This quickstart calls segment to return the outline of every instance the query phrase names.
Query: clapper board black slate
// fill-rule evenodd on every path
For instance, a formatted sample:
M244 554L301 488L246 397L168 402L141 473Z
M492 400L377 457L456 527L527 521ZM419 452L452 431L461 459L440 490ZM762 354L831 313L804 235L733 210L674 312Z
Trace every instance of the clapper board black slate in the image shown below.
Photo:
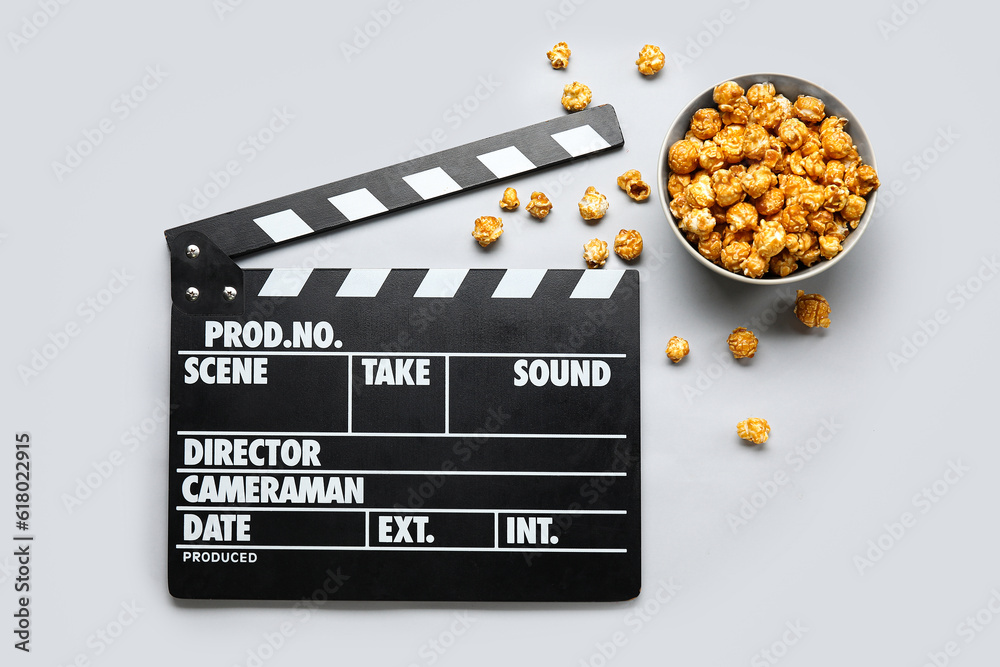
M171 405L169 455L168 579L175 597L207 599L495 600L600 601L629 599L640 593L639 280L635 270L529 269L241 269L231 258L296 238L623 145L614 111L607 105L167 231L172 263Z

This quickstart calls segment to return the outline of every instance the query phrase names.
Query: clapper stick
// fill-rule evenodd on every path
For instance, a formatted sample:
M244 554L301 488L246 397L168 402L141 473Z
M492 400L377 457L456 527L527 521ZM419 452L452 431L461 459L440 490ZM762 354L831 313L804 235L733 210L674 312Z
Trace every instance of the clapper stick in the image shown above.
M186 232L199 232L208 238L228 257L233 258L273 247L282 243L414 206L450 195L498 182L509 177L547 168L623 146L624 140L614 108L610 105L602 105L328 184L312 188L168 230L164 232L169 246L176 252L175 239Z

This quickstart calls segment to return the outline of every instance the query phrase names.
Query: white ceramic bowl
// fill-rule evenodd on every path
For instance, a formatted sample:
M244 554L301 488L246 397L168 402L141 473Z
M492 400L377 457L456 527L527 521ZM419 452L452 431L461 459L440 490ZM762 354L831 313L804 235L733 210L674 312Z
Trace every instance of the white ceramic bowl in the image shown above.
M657 173L659 199L669 224L681 245L698 262L713 272L744 283L768 285L791 283L809 278L829 269L842 260L860 240L874 212L877 190L873 191L867 196L867 207L858 225L847 237L843 244L843 250L831 260L820 260L810 267L801 267L787 277L772 277L752 278L729 271L705 258L686 240L669 208L669 195L666 190L666 183L669 173L667 159L670 146L684 137L689 128L692 115L700 108L715 106L713 100L714 85L695 98L678 114L665 137L659 153ZM739 76L732 79L746 90L755 83L768 82L774 84L777 92L794 102L799 95L811 95L825 102L826 114L848 119L846 130L852 138L863 161L878 170L868 136L852 112L833 94L811 82L793 76L769 73L761 73Z

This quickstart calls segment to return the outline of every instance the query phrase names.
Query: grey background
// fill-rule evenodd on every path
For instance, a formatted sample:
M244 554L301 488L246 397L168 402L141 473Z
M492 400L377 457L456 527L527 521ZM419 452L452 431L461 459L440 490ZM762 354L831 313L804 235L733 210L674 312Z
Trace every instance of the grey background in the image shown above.
M833 5L757 0L695 3L513 2L497 5L401 1L399 12L350 59L341 51L388 3L243 2L222 15L210 0L156 4L106 0L69 3L22 45L9 41L41 9L35 1L14 0L0 11L4 126L0 268L5 286L0 424L0 541L13 535L13 436L23 430L33 434L33 652L12 650L13 558L0 555L3 664L68 665L80 656L96 665L174 664L182 660L219 665L328 663L396 665L544 664L774 664L758 652L774 645L786 665L924 664L955 641L949 664L984 665L1000 651L1000 620L966 632L966 617L994 620L986 605L1000 586L997 531L996 310L999 283L989 262L996 248L993 159L996 153L993 27L998 10L974 3L846 2ZM633 227L643 233L642 281L643 595L633 602L601 605L330 605L307 614L290 604L179 604L166 594L166 431L156 404L167 399L168 258L161 231L185 222L179 210L231 159L242 169L198 216L207 216L396 162L428 140L441 149L556 116L562 84L577 79L594 89L594 102L616 105L627 148L562 170L512 179L522 196L542 188L556 207L542 224L517 211L496 247L484 253L469 236L475 216L497 213L498 189L487 189L246 259L243 266L579 267L582 242ZM805 332L786 310L787 291L718 280L682 252L654 198L635 205L614 186L616 175L635 167L653 182L659 145L674 116L698 91L734 75L776 71L810 79L836 93L865 124L880 166L882 206L859 246L839 266L800 286L827 295L833 308L831 329ZM760 354L747 366L725 362L728 330L757 318ZM115 127L77 168L60 180L51 166L106 117ZM275 107L295 117L252 162L239 152L240 143L267 124ZM789 477L749 522L734 531L727 518L780 470ZM17 371L72 322L80 329L37 376L22 380ZM591 228L574 211L586 186L596 185L612 201L608 217ZM759 451L739 444L734 423L753 414L772 422L772 439ZM670 56L664 72L645 80L631 63L646 42L659 44ZM113 102L140 84L148 66L167 74L124 119ZM83 502L68 509L64 499L117 451L120 463ZM918 500L956 461L969 469L935 503ZM136 604L139 616L109 645L96 637L115 623L123 604ZM693 353L678 367L664 359L665 342L674 333L689 339ZM561 39L574 49L569 71L552 71L543 54ZM868 568L857 563L880 537L891 548ZM916 521L898 538L882 536L907 511ZM812 444L820 451L797 470L794 451ZM129 276L124 291L104 293L116 270ZM463 100L472 110L456 125L446 113ZM79 304L111 296L92 320ZM494 90L470 102L482 77ZM958 285L979 291L959 298Z

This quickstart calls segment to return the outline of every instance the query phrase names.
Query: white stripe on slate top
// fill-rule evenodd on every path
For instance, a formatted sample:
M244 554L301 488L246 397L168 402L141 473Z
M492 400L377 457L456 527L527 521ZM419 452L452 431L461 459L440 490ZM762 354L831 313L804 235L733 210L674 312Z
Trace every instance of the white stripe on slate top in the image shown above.
M584 271L579 281L570 296L571 299L606 299L610 298L626 270L612 270L608 269L600 270L589 269Z
M390 273L390 269L351 269L338 291L336 297L375 297L381 288Z
M441 196L452 192L456 192L462 189L441 167L437 167L403 177L403 179L422 199L426 200Z
M417 298L452 298L464 280L469 270L465 269L429 269L423 280L413 296Z
M534 169L535 165L514 146L513 146L476 156L497 178L503 178Z
M546 269L508 269L492 294L492 298L531 298L546 273Z
M312 273L312 268L280 268L272 270L257 296L266 297L297 297Z
M589 125L585 125L551 135L554 140L558 143L572 156L576 157L606 148L610 146L604 138Z
M387 207L366 188L361 188L356 190L328 198L331 204L335 207L350 221L355 221L388 211Z
M254 219L254 221L273 241L277 243L314 232L294 211L288 209Z

